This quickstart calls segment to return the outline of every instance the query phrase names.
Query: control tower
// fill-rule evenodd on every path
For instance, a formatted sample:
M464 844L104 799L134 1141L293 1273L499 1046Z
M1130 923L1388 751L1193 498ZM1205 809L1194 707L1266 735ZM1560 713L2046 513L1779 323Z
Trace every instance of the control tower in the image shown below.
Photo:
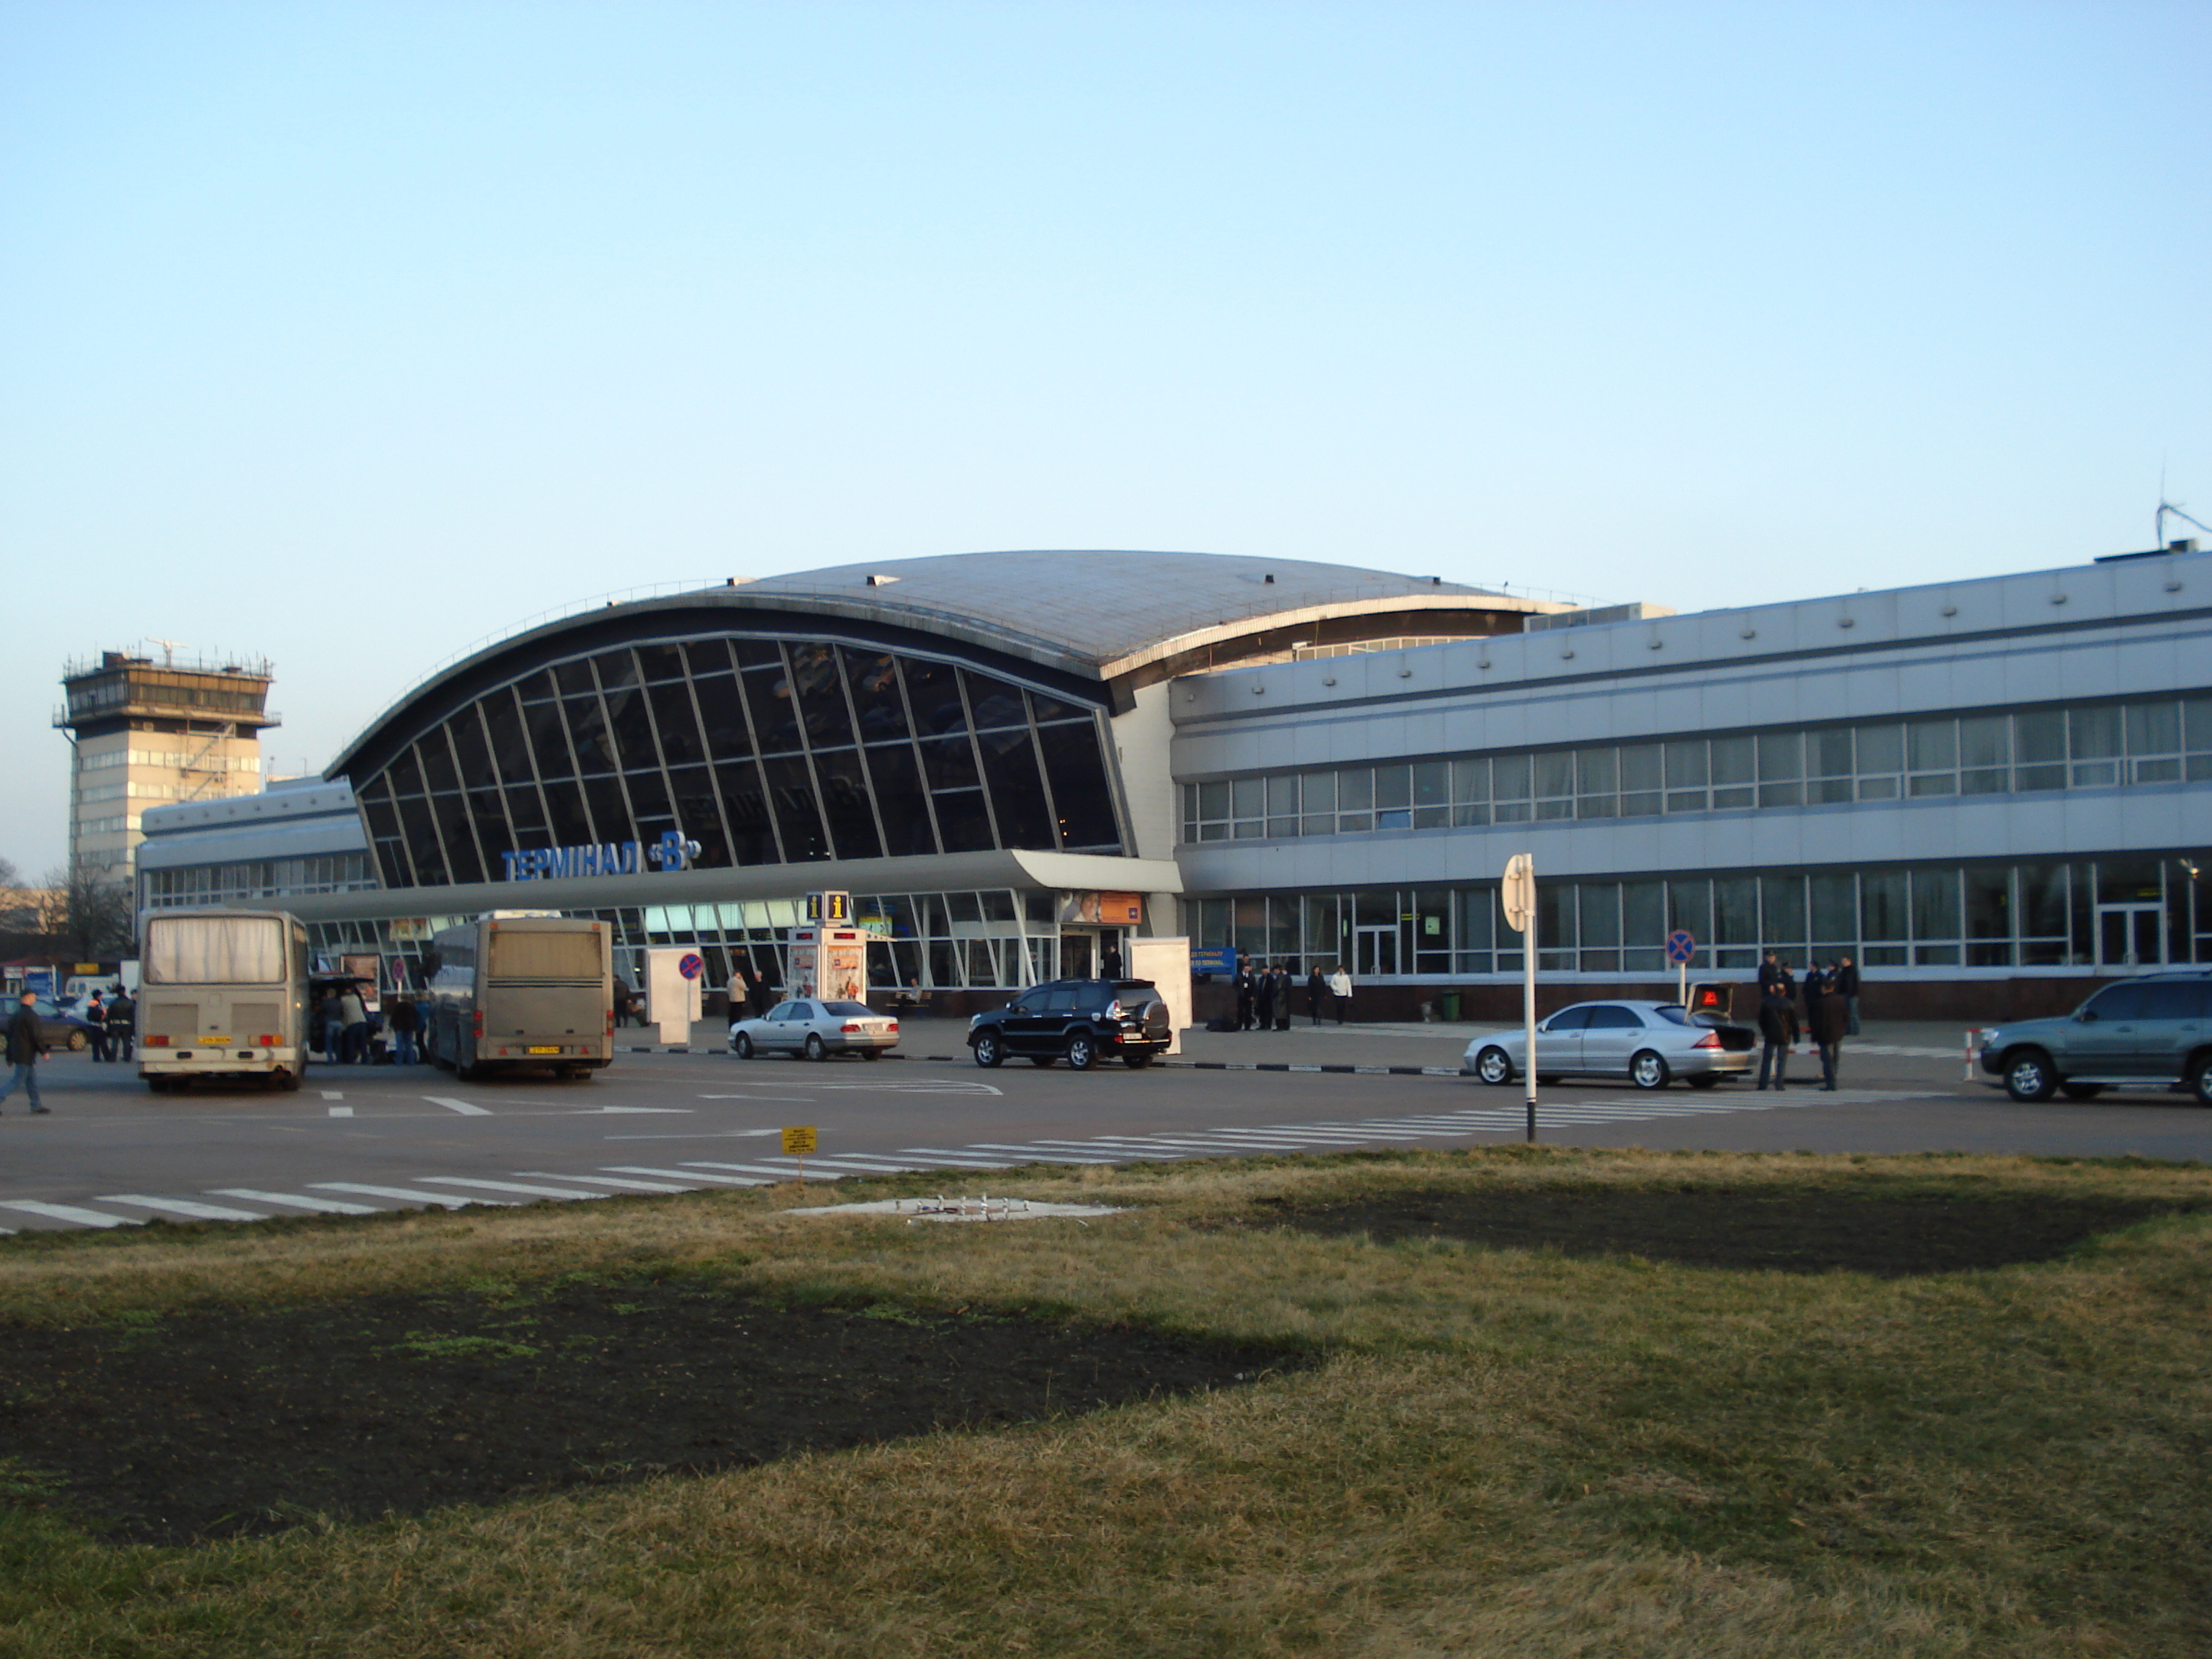
M256 793L263 785L259 732L280 722L265 707L271 678L267 659L177 660L172 647L159 660L124 652L102 652L96 661L70 662L64 671L66 705L54 715L53 725L70 733L75 750L71 771L70 864L71 877L131 887L141 814L148 805Z

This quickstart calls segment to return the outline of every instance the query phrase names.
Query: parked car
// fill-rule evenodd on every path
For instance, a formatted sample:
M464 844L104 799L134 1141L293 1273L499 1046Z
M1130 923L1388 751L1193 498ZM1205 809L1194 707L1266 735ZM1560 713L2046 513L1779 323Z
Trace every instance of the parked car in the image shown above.
M51 999L38 996L32 1006L40 1021L43 1040L52 1048L64 1048L71 1051L82 1051L90 1045L92 1027L88 1022L61 1008Z
M836 1054L858 1054L872 1062L898 1044L898 1020L854 1001L793 999L775 1006L765 1015L733 1021L729 1029L729 1049L740 1059L779 1053L819 1061Z
M1642 1090L1659 1090L1678 1078L1694 1088L1711 1088L1724 1078L1747 1076L1753 1070L1758 1034L1748 1027L1688 1013L1680 1004L1642 1000L1613 1000L1577 1004L1556 1012L1538 1025L1537 1066L1540 1079L1571 1076L1624 1077ZM1465 1051L1463 1068L1487 1085L1504 1085L1525 1074L1526 1033L1519 1029L1474 1038Z
M1118 1057L1131 1069L1141 1069L1173 1044L1170 1012L1152 981L1135 980L1073 979L1047 982L1023 991L1005 1006L972 1016L966 1040L979 1066L997 1067L1011 1054L1027 1058L1037 1066L1048 1066L1062 1058L1077 1071L1090 1071L1102 1058Z
M2074 1100L2093 1098L2108 1087L2134 1085L2188 1089L2201 1104L2212 1105L2212 972L2150 974L2106 987L2068 1017L2021 1021L1983 1031L1979 1066L2017 1101L2039 1102L2060 1091Z

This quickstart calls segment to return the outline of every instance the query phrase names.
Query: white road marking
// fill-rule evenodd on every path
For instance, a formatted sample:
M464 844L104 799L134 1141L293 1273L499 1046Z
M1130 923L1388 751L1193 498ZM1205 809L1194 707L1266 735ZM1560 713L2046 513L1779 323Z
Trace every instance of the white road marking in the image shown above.
M194 1219L254 1221L268 1218L261 1213L184 1200L159 1198L138 1194L99 1194L96 1202L118 1203L177 1213Z
M430 1103L461 1115L492 1115L489 1109L471 1102L453 1097L422 1097Z
M932 1159L932 1167L968 1168L983 1170L1000 1170L1015 1167L1015 1159L1009 1158L986 1159L942 1149L916 1147L900 1149L903 1152Z
M115 1216L73 1206L26 1200L0 1202L0 1206L82 1226L106 1228L144 1224L141 1219Z
M315 1182L307 1184L318 1189L392 1199L404 1202L451 1208L470 1204L503 1205L512 1200L492 1198L471 1198L409 1188L349 1182Z
M771 1184L774 1176L757 1174L750 1176L710 1174L700 1170L646 1166L606 1166L625 1173L675 1178L696 1183L703 1182L746 1188ZM735 1166L714 1166L720 1168Z
M791 1163L861 1173L902 1173L915 1172L927 1166L867 1155L810 1155L802 1159L792 1158Z
M332 1118L351 1118L355 1116L355 1109L349 1105L335 1105L328 1108L328 1114Z
M326 1101L339 1101L344 1098L343 1091L330 1090L324 1090L319 1091L321 1098Z
M684 1166L688 1169L727 1170L757 1176L764 1176L775 1180L791 1179L797 1171L775 1165L684 1160ZM830 1171L807 1170L805 1178L832 1181L842 1178L837 1173Z
M691 1109L642 1107L615 1105L583 1109L574 1115L641 1115L669 1114L688 1115Z
M706 1094L697 1097L705 1100L742 1101L779 1103L806 1103L812 1097L790 1097L755 1094ZM740 1132L764 1134L777 1133L773 1130Z
M1054 1153L1040 1150L1039 1146L1031 1144L975 1143L972 1149L985 1152L997 1152L1018 1154L1026 1161L1077 1164L1109 1165L1122 1161L1115 1158ZM1091 1143L1050 1143L1073 1146Z
M568 1176L555 1172L519 1171L515 1174L617 1188L631 1190L662 1194L672 1194L697 1190L696 1182L682 1184L672 1182L626 1179L604 1175Z
M483 1188L487 1190L565 1200L595 1198L605 1194L570 1188L558 1188L495 1180L459 1177L416 1177L426 1184Z
M358 1215L379 1213L375 1206L348 1203L339 1200L250 1189L210 1189L213 1194L289 1206L319 1212Z

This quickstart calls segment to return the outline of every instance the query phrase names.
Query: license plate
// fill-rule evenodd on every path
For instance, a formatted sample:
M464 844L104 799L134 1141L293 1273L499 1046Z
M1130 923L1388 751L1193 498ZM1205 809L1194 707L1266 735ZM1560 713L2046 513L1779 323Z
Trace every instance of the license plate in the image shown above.
M525 1051L530 1054L559 1054L562 1050L558 1045L534 1045L527 1048Z
M195 1040L199 1046L221 1047L228 1047L234 1040L230 1036L201 1036Z

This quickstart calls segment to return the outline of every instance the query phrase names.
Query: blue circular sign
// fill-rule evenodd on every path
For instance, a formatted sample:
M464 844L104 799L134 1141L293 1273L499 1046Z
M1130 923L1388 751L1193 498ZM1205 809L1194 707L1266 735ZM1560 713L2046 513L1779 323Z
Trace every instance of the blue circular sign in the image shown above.
M678 968L680 974L688 980L697 979L703 973L704 963L702 957L696 953L687 953L679 959Z
M1666 952L1669 963L1686 965L1693 959L1697 946L1693 936L1686 930L1678 929L1669 934L1666 942Z

